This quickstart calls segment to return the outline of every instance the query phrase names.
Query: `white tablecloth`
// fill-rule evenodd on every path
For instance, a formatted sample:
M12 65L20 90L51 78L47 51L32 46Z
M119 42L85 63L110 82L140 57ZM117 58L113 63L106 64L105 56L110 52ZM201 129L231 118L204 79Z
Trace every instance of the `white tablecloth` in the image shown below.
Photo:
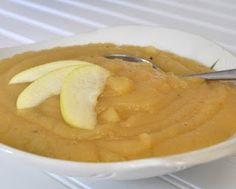
M236 0L129 0L29 0L0 0L0 48L32 43L57 37L64 36L69 36L74 34L111 26L136 24L153 25L180 29L198 34L217 42L232 52L236 54ZM155 189L172 189L176 188L191 189L197 188L218 189L232 189L236 188L236 158L232 157L204 165L202 165L170 175L162 177L135 181L119 182L97 181L93 181L86 179L65 178L54 175L48 175L39 170L0 156L0 189L29 189L33 188L56 189L74 188L85 189L107 189L112 187L114 189L129 188L142 189L140 188Z

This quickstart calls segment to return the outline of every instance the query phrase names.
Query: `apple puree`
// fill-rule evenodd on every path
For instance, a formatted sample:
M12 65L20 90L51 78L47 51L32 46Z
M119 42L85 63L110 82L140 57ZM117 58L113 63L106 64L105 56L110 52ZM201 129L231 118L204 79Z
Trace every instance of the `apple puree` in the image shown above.
M104 162L119 161L169 155L190 151L216 144L232 136L236 130L236 88L227 82L211 81L205 81L201 79L184 78L177 75L210 71L210 69L194 61L150 47L124 46L116 46L112 44L91 44L87 45L67 47L45 50L37 52L28 52L0 61L0 142L28 152L50 157L69 160L92 162ZM8 85L9 80L18 73L29 68L58 60L82 60L97 64L111 71L112 76L108 78L105 88L99 98L96 106L97 118L97 124L94 130L87 130L74 128L65 123L61 115L59 96L51 97L35 108L19 110L16 109L16 98L29 83ZM103 58L104 54L121 53L144 57L157 64L163 71L155 70L148 64L139 64Z

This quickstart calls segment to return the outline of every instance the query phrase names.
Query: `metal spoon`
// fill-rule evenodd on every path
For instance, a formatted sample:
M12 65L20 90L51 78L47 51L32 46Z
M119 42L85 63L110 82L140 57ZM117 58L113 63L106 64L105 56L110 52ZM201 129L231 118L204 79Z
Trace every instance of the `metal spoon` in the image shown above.
M228 70L218 71L212 72L208 72L204 73L196 74L183 75L183 77L199 77L208 80L236 80L236 69L232 69ZM124 54L110 54L110 55L103 56L110 59L121 59L127 61L141 63L145 63L152 64L153 68L157 69L159 67L148 60L144 59L144 58L132 56Z

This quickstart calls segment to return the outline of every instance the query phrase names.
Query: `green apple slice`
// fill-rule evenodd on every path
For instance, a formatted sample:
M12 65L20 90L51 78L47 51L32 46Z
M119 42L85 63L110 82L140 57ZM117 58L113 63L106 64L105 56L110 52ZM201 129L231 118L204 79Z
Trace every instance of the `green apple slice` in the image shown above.
M58 69L50 72L40 78L36 80L23 90L19 96L18 95L17 104L16 102L17 109L21 109L30 108L34 107L38 105L48 98L54 95L58 95L60 93L61 89L65 76L71 72L73 70L80 67L85 67L93 64L80 64L80 65L67 67Z
M64 119L67 123L73 127L84 129L94 129L96 124L97 116L95 110L96 105L98 96L102 93L107 79L110 75L109 71L101 67L97 66L87 66L89 67L78 68L74 70L69 74L66 77L63 84L60 96L60 103L62 115Z
M19 73L12 78L9 83L10 84L22 83L35 81L35 80L52 71L57 69L69 66L72 66L84 64L88 64L88 62L76 60L65 60L61 61L57 61L46 64L40 65L26 70Z

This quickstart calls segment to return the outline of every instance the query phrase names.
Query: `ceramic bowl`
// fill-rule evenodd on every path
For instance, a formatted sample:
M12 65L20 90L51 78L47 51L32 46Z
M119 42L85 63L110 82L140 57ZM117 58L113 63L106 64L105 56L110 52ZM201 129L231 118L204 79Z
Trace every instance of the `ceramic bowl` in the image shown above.
M54 159L40 156L21 151L0 143L0 152L2 156L6 156L40 168L45 171L68 176L123 180L143 178L158 176L169 173L178 171L192 166L208 162L228 156L236 152L236 138L233 137L216 145L198 150L171 156L159 157L113 163L88 163L67 161ZM227 51L218 45L210 41L198 36L181 31L165 28L158 28L146 26L124 26L122 27L108 28L89 33L82 34L70 37L62 38L55 40L37 43L18 47L1 49L0 54L1 59L6 58L19 53L27 51L38 50L61 46L66 46L91 43L104 42L108 42L118 44L126 44L144 46L153 46L163 50L167 50L174 53L199 61L210 67L217 59L218 62L215 68L218 70L236 68L236 58Z

